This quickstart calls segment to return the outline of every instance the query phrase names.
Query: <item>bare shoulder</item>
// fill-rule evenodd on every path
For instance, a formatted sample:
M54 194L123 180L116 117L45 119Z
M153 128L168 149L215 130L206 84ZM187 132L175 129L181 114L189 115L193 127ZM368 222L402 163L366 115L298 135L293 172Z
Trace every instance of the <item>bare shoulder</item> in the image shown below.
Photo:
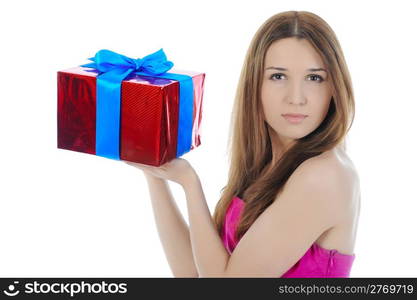
M342 211L350 211L345 209L351 206L357 195L359 187L359 180L357 172L353 163L343 150L336 148L306 160L298 167L290 177L288 181L288 185L303 186L314 186L325 194L327 194L330 201L340 207Z
M287 199L295 205L302 205L308 208L310 213L316 215L317 222L324 222L326 228L315 241L318 244L323 248L330 249L337 249L340 253L349 254L354 253L354 248L356 237L357 227L360 211L360 193L359 176L353 163L344 152L338 149L334 149L323 153L319 155L306 160L300 164L289 178L284 187L282 200Z

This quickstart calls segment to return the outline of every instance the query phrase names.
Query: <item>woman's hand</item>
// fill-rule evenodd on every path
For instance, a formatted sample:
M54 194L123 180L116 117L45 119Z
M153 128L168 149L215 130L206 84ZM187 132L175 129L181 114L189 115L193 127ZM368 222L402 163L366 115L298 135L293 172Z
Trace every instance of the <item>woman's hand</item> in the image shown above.
M146 173L159 178L169 180L177 183L183 186L183 187L197 176L195 171L191 165L188 161L182 158L176 158L158 167L143 164L127 161L122 162L140 169Z

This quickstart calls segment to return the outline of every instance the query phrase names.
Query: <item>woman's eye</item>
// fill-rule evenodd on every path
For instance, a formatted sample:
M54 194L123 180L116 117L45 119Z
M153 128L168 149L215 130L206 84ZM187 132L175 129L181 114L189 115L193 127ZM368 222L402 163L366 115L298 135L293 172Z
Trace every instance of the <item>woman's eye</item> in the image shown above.
M322 82L323 80L323 78L319 75L313 74L308 76L311 78L312 78L312 77L317 79L318 80L313 79L313 81Z
M271 75L270 78L271 79L276 78L276 76L286 76L284 74L280 73L275 73Z

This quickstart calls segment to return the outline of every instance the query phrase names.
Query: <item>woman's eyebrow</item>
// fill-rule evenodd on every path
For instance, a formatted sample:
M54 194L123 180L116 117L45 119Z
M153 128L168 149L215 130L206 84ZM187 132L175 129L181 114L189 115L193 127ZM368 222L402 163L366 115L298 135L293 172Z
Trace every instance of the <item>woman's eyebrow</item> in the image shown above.
M306 70L309 71L313 71L311 72L319 71L323 71L327 73L327 70L323 68L310 68ZM281 67L269 67L264 70L267 70L272 69L284 71L287 71L288 69Z
M327 70L323 68L309 68L311 69L307 69L307 71L313 71L311 72L319 71L323 71L327 73Z

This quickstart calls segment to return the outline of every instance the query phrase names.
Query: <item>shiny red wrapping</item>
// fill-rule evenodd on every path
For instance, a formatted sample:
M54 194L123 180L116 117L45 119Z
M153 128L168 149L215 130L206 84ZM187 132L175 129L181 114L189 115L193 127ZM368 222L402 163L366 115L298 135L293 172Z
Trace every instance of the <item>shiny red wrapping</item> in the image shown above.
M179 103L179 81L131 74L121 84L120 150L120 159L155 166L160 166L176 157ZM57 73L58 96L57 121L57 148L87 153L95 155L96 105L96 78L99 73L95 69L84 67L74 67ZM187 71L180 71L171 69L169 73L183 74L191 76L193 80L194 90L193 125L191 150L201 145L200 137L202 113L202 105L205 74Z

